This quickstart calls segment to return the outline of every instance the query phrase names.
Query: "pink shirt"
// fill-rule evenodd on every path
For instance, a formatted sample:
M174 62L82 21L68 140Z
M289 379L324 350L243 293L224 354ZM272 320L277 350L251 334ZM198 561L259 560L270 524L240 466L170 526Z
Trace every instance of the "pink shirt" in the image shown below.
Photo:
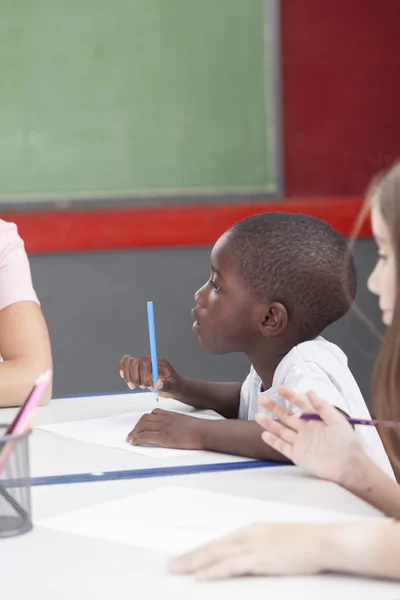
M12 304L22 301L32 301L39 303L37 296L33 288L30 267L23 241L18 233L17 226L13 223L9 223L0 219L0 310Z

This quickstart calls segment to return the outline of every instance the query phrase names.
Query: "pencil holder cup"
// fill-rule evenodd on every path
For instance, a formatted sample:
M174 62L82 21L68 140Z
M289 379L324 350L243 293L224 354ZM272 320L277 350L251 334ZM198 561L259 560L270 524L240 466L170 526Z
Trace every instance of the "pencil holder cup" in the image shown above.
M26 533L32 529L31 494L30 483L29 448L28 442L30 431L19 435L5 435L8 426L0 423L0 538L9 537Z

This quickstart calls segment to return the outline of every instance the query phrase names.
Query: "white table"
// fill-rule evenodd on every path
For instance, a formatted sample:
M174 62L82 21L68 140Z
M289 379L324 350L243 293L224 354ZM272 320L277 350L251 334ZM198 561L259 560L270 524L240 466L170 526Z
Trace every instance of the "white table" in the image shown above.
M166 558L162 553L106 541L89 539L49 530L38 526L27 535L0 541L0 581L3 594L13 598L31 600L95 598L99 600L140 595L144 600L161 597L176 599L218 598L241 599L246 595L252 598L322 598L327 600L358 595L364 599L400 600L400 584L337 576L294 578L252 578L205 584L194 583L190 578L168 576L165 569ZM184 485L199 489L338 510L355 515L380 516L376 510L337 486L308 476L295 467L275 467L271 468L217 473L207 473L169 477L33 487L32 492L34 515L36 519L128 496L164 485ZM35 477L87 472L99 472L147 468L204 462L204 456L189 455L178 458L158 460L126 452L67 439L36 429L31 440L31 475ZM56 399L48 406L40 409L35 424L42 424L101 417L139 410L152 410L153 404L144 400L135 403L135 394L125 394ZM207 463L220 463L233 457L207 452ZM15 410L0 410L0 421L9 422ZM171 401L162 400L162 407L193 410Z

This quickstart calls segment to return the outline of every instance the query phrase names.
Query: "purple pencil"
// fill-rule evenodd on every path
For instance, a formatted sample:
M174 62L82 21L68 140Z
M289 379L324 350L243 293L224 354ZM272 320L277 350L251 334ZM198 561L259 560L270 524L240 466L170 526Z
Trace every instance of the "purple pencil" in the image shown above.
M355 425L378 426L378 425L386 427L400 427L400 422L392 421L381 421L374 419L370 420L364 419L360 419L347 417L347 420L350 424ZM296 416L303 420L307 420L322 421L322 419L319 415L315 414L303 413L296 413Z

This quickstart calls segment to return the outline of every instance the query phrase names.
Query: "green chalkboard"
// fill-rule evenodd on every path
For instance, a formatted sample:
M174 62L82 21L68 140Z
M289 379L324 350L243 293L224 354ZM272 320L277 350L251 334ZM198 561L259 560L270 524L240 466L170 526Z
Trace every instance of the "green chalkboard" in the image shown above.
M278 186L277 135L273 83L274 57L270 11L274 0L1 0L0 7L0 200L80 198L237 192L276 192Z

